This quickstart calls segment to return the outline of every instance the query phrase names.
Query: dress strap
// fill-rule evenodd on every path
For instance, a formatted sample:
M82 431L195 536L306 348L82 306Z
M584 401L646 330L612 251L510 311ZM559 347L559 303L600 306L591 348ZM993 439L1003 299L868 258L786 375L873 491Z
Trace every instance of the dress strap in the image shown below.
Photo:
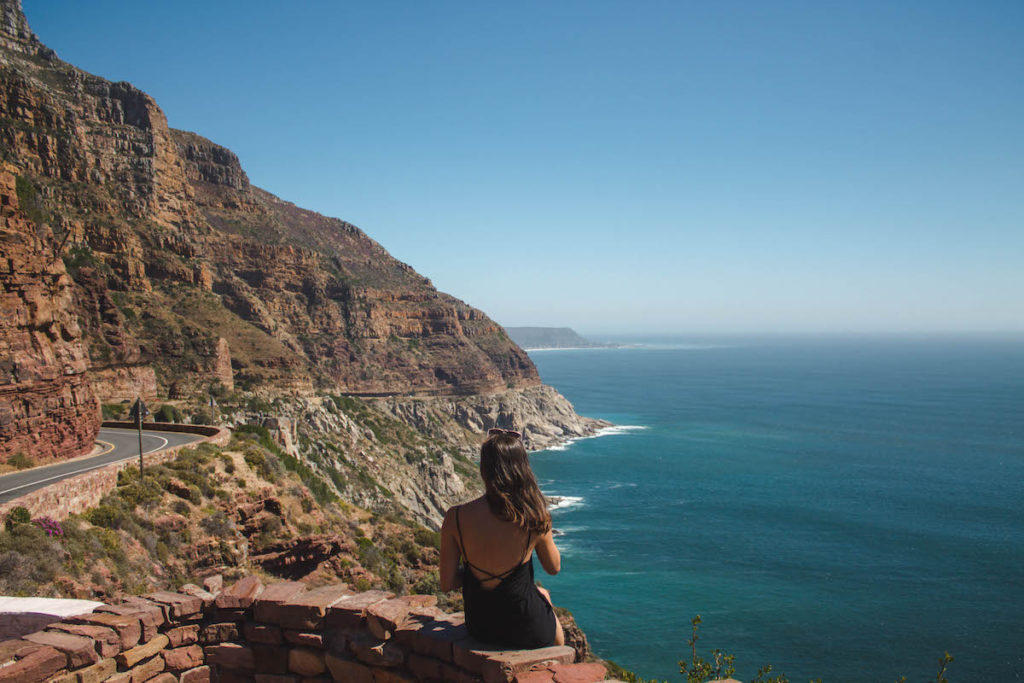
M465 547L464 542L462 537L460 519L459 514L461 507L461 505L455 507L455 514L458 534L459 544L459 548L461 553L463 557L468 564L468 557L465 551Z
M461 526L459 514L461 506L455 506L455 513L460 551L466 564L481 573L488 575L482 580L486 581L493 580L502 580L527 562L524 561L503 572L496 574L473 564L468 558L465 548L461 530ZM527 528L527 534L526 545L524 549L524 553L529 550L532 534Z

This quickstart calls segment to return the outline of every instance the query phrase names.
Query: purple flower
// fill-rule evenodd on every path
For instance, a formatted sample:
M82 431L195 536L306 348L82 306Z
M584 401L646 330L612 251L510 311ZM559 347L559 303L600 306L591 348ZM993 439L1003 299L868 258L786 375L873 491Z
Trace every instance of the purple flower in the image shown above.
M63 536L64 534L62 527L58 521L48 516L33 519L33 523L37 525L46 532L49 537L59 536Z

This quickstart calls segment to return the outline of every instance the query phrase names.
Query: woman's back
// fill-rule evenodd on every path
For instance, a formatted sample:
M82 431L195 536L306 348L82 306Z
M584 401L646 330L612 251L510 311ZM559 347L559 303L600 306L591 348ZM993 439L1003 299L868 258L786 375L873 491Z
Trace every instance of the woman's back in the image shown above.
M527 530L493 517L482 498L453 509L457 537L463 560L462 586L467 628L472 636L483 642L505 647L532 648L547 646L557 641L558 627L550 602L535 585L532 557L533 537Z
M509 574L529 559L537 539L525 529L517 524L499 519L490 511L485 498L481 497L455 509L456 527L462 556L471 571L485 589L495 588L502 577Z
M560 557L552 537L550 514L530 468L527 454L518 433L493 429L481 448L481 472L486 492L484 496L448 510L441 531L441 559L440 584L443 591L463 588L467 628L474 637L489 644L507 647L531 648L564 642L547 590L535 586L531 554L535 549L545 570L553 574L559 571Z

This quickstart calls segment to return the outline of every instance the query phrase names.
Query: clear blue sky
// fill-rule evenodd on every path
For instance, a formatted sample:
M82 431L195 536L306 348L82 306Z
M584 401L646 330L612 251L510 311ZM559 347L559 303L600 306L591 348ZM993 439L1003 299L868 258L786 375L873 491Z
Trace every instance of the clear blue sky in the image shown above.
M127 80L156 97L174 127L195 131L237 152L253 183L299 205L351 221L438 285L508 325L570 325L583 332L1024 330L1024 3L1018 1L798 2L653 2L235 2L24 0L31 26L62 58L111 80Z

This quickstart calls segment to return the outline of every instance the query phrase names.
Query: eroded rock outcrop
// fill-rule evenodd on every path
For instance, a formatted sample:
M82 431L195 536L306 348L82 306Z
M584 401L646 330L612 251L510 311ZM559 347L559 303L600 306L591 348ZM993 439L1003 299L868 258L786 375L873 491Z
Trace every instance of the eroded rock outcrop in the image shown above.
M363 395L465 395L540 384L531 360L485 314L435 289L428 280L394 258L354 225L299 208L251 185L235 153L194 134L170 129L154 99L127 83L110 83L50 56L41 60L42 45L31 32L17 0L1 0L0 51L0 139L10 161L38 192L40 210L60 235L70 235L65 255L81 291L76 296L90 354L98 369L152 365L162 394L174 385L180 395L203 393L214 382L267 393L300 393L323 389ZM224 361L223 346L230 348L230 372Z
M569 401L550 386L541 385L534 387L463 397L431 398L391 398L375 402L378 407L420 431L452 443L463 443L475 454L482 434L492 427L515 428L523 433L525 443L530 450L539 450L561 444L571 439L595 435L601 428L610 426L610 422L579 416Z
M55 245L48 228L36 226L20 212L15 176L10 167L0 168L0 462L20 450L38 460L58 459L76 456L91 449L99 427L98 404L86 377L88 361L72 304L72 283L59 256L55 255Z

